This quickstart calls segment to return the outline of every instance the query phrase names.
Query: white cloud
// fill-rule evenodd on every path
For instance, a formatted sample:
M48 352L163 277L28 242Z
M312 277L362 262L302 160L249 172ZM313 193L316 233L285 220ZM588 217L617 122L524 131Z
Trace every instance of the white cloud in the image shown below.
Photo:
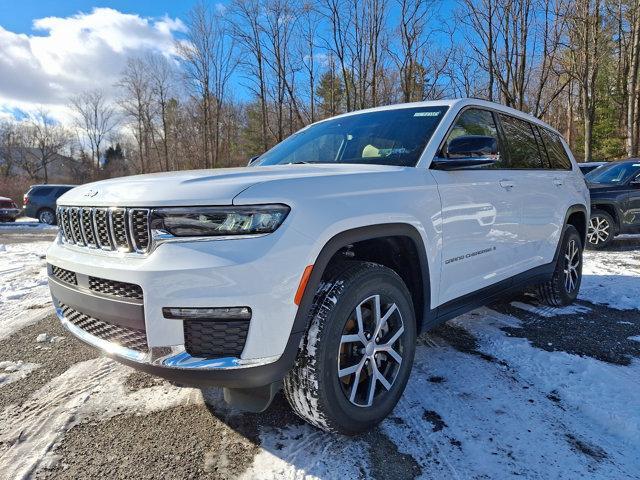
M69 97L88 89L100 88L112 93L127 59L150 51L173 56L175 34L186 29L180 20L167 17L152 19L133 14L126 14L110 8L96 8L90 13L81 13L68 17L48 17L34 20L33 25L37 34L19 34L0 28L0 110L5 112L17 109L29 112L39 105L44 105L54 117L64 120L68 116L67 105Z

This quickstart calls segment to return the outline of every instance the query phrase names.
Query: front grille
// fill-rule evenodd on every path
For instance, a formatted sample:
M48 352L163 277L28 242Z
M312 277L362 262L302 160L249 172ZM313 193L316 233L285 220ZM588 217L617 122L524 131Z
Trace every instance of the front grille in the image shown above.
M64 304L60 304L64 317L75 326L96 337L111 343L134 350L142 352L148 351L147 339L145 331L111 324L105 322L83 314Z
M128 283L104 279L90 276L89 279L89 286L90 290L100 293L108 295L126 298L143 300L143 294L142 289L139 285Z
M149 250L150 242L149 219L149 210L138 208L101 208L79 207L58 207L56 214L62 227L61 234L64 242L84 247L109 251L132 252L144 254Z
M53 276L63 282L75 285L77 285L77 281L76 274L73 272L56 266L52 266L52 272Z
M185 351L189 354L196 357L214 358L231 357L239 358L244 348L250 321L246 320L222 321L212 321L184 320Z

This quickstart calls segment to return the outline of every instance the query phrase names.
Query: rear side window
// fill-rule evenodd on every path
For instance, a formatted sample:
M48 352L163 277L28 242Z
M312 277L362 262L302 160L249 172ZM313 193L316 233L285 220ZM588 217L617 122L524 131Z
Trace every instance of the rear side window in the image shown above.
M568 156L559 136L543 128L539 128L549 160L551 168L555 169L572 170L572 165L569 156Z
M505 135L509 153L509 168L518 169L544 169L544 164L535 136L532 125L526 121L506 115L500 114L501 121Z
M42 186L44 187L39 187L33 188L31 192L30 191L30 195L41 196L41 197L48 196L53 193L55 189L54 187L50 187Z
M447 138L442 150L442 156L445 158L463 158L459 155L455 154L455 146L459 145L465 147L463 150L468 150L470 145L478 145L478 149L473 156L482 157L490 157L499 158L500 160L491 166L482 168L505 168L500 157L500 145L498 131L495 119L493 113L489 111L475 108L471 108L462 112L456 120Z
M61 196L63 194L70 190L73 187L61 187L57 188L54 195L56 198Z

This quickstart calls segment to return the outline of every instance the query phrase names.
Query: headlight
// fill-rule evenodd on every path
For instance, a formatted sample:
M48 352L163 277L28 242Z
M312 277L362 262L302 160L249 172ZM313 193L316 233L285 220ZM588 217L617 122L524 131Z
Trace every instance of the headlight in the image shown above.
M176 237L249 235L270 233L276 230L288 215L290 208L285 205L272 205L213 207L182 207L153 209L151 216L151 229L164 231Z

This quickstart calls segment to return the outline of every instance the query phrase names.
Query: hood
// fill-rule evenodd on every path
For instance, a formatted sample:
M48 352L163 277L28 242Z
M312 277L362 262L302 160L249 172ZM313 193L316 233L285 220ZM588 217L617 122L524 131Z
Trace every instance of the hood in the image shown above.
M231 205L236 196L246 189L259 183L285 179L306 178L320 176L324 177L350 175L383 171L398 170L403 167L377 165L345 164L336 165L322 164L304 164L300 165L282 165L266 167L251 167L171 172L124 177L96 182L79 186L62 195L57 201L58 205L147 207L167 206L214 205Z
M603 193L611 191L618 191L625 186L624 185L611 183L591 183L587 182L587 185L591 193Z

